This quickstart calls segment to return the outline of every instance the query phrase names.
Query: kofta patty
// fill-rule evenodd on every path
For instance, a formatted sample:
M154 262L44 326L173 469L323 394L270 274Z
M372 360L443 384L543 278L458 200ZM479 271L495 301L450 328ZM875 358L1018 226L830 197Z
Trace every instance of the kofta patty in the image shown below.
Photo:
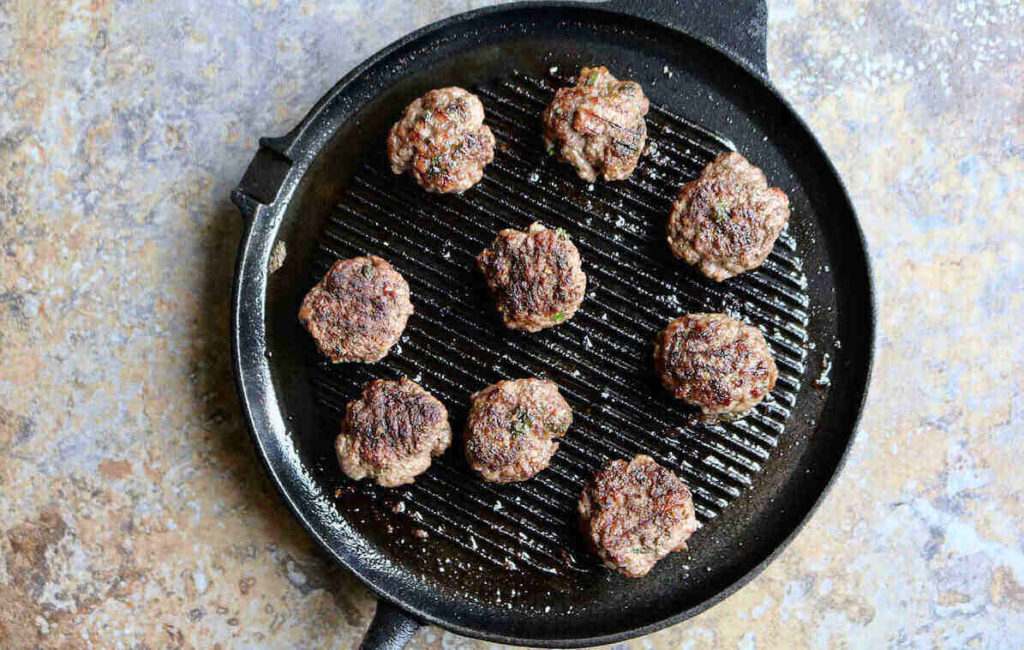
M631 461L611 460L585 484L578 506L581 529L587 543L607 567L632 578L643 577L661 559L670 553L686 548L686 541L698 527L691 493L686 484L670 470L657 464L651 457L640 454Z
M747 411L763 400L774 387L778 374L775 362L759 329L723 314L697 314L684 315L672 321L660 334L656 342L654 355L656 368L665 386L676 397L698 407L708 416L733 416Z
M760 266L768 256L790 216L789 199L780 188L769 188L765 174L738 153L730 152L719 156L705 167L699 178L682 186L669 217L667 239L673 254L698 268L706 276L718 282Z
M559 160L571 164L581 179L592 182L600 175L607 181L622 180L630 176L636 166L646 141L647 131L644 116L649 112L649 102L638 82L617 80L604 66L581 69L574 86L559 89L551 103L543 113L544 129L543 138L550 154L557 154Z
M500 381L472 395L470 412L464 434L466 456L470 467L480 473L486 481L509 482L526 480L547 467L551 458L559 446L555 439L564 435L572 421L571 408L561 395L556 384L550 381L532 378Z
M510 229L501 230L490 246L477 257L477 263L484 275L507 327L532 332L559 324L572 318L583 301L586 287L586 277L582 270L579 252L563 230L551 230L538 223L533 223L526 232Z
M399 339L414 308L410 301L409 286L401 274L382 258L373 255L336 261L320 282L311 289L302 302L299 312L299 319L312 335L321 353L335 362L373 362L381 360Z
M341 470L354 481L370 476L381 486L389 487L410 483L430 466L432 457L442 454L451 443L452 434L447 411L443 404L415 382L403 377L399 381L375 380L365 386L360 398L347 404L345 417L335 444Z
M483 124L484 108L478 97L460 87L447 87L430 91L410 104L402 117L390 130L387 141L387 155L392 171L396 174L411 173L419 185L430 192L444 193L461 192L476 184L482 177L484 167L493 160L495 139L489 127Z

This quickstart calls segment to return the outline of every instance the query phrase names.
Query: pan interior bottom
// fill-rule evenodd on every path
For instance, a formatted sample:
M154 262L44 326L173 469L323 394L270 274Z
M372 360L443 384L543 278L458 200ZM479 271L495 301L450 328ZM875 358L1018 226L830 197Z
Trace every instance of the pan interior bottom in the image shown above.
M715 519L752 485L779 442L804 377L809 311L808 287L794 238L784 232L763 267L721 284L702 279L669 254L663 235L668 211L679 185L696 177L707 162L733 146L727 141L655 104L648 115L649 145L635 173L625 182L588 184L546 155L540 135L540 115L561 80L515 74L503 82L474 89L485 104L487 120L498 141L495 159L478 185L461 195L437 196L420 191L410 180L393 176L380 151L369 151L323 230L309 272L310 287L335 259L374 253L390 261L409 281L416 310L399 345L382 363L331 365L310 355L317 401L327 430L335 426L366 380L406 375L447 404L456 433L464 423L470 394L499 379L538 376L554 380L574 409L574 422L547 470L523 484L492 485L478 480L464 464L458 432L451 449L412 485L388 491L365 481L354 485L337 472L336 511L392 555L415 560L424 574L453 573L470 582L482 573L517 576L492 587L512 602L519 582L557 586L602 569L580 545L575 510L582 483L607 460L644 453L673 470L690 485L702 528L692 542L713 531ZM742 420L714 425L695 422L692 413L665 393L654 373L652 359L654 336L675 316L695 312L727 312L762 329L781 371L773 395ZM577 316L562 325L531 335L505 330L473 261L501 228L524 228L534 221L565 229L579 248L588 278L587 296Z

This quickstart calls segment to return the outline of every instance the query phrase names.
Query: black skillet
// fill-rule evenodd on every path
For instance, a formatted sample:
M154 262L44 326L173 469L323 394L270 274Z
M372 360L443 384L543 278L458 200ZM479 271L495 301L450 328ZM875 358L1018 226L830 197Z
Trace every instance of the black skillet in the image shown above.
M766 79L764 1L652 0L631 3L617 0L604 3L526 3L474 11L423 28L374 55L339 82L288 136L261 140L260 149L233 196L245 219L234 284L232 341L239 397L258 452L285 500L314 539L381 597L365 647L401 647L420 624L434 624L464 635L505 643L538 646L592 646L640 636L696 615L738 589L767 565L805 523L841 467L859 417L870 371L874 326L871 279L862 235L838 174L808 129ZM331 445L345 403L371 378L411 376L448 404L456 432L462 428L469 393L503 377L546 376L557 382L577 413L574 424L549 468L527 483L504 486L483 485L465 469L458 442L410 487L388 490L346 480L337 469ZM794 210L789 226L764 267L721 284L702 279L669 256L662 234L673 192L716 154L734 146L788 193ZM644 579L632 581L602 569L579 545L573 506L581 484L605 460L643 452L674 468L692 485L702 526L687 550L665 559ZM774 396L743 421L716 426L697 423L661 390L650 364L652 337L671 318L684 312L725 310L762 327L781 368ZM580 66L594 63L641 83L654 105L648 118L652 149L627 182L588 186L544 153L537 122L544 103ZM369 253L387 257L410 281L416 311L398 349L380 364L331 366L318 357L296 318L299 301L334 258ZM504 330L471 259L504 226L524 227L535 219L566 229L580 248L591 286L579 315L560 326L532 336ZM428 89L447 85L468 86L481 96L500 147L482 182L461 196L430 196L387 170L382 153L386 131L405 105ZM278 241L286 247L284 266L272 271L270 254Z

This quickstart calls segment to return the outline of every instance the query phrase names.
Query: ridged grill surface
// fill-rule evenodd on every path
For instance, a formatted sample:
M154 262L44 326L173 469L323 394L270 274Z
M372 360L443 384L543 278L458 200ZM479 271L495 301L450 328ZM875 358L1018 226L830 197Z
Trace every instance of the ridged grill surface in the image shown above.
M486 106L486 120L498 139L498 150L481 183L461 196L432 196L390 173L381 151L369 154L326 225L310 275L313 283L335 259L373 253L388 259L408 279L416 311L399 346L380 365L317 365L317 400L335 420L370 378L404 375L416 380L448 406L456 433L452 448L412 485L396 491L409 505L387 515L454 543L481 560L504 568L562 574L593 569L593 562L577 562L576 504L583 482L607 460L645 453L679 473L692 489L699 520L706 526L751 484L778 442L803 379L808 312L807 286L793 238L784 232L764 266L722 285L699 277L670 255L663 236L670 205L681 184L696 177L705 164L732 144L654 104L647 118L650 146L630 180L588 186L567 168L546 157L540 134L540 115L560 81L515 75L502 84L474 89ZM771 398L742 420L716 425L697 423L688 410L664 394L652 367L654 337L673 317L696 311L725 311L761 327L781 372ZM479 481L462 461L461 433L470 394L499 379L533 376L552 378L574 409L574 422L548 469L526 482L498 486ZM534 220L566 230L581 252L589 286L582 308L572 320L535 335L504 330L474 260L502 227L524 228ZM363 481L349 489L381 495L388 492Z

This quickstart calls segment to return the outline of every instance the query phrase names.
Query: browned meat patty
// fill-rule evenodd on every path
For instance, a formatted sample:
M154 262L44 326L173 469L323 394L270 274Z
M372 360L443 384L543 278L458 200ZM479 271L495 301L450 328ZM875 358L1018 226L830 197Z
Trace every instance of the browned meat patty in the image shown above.
M723 314L698 314L685 315L672 321L660 334L655 345L655 365L664 385L678 398L699 407L705 415L726 416L740 414L754 407L773 389L778 375L777 367L760 330Z
M502 230L490 246L477 257L477 262L486 279L507 327L532 332L556 325L572 318L583 301L586 287L586 277L581 268L581 260L577 249L564 231L547 229L539 223L533 223L526 232L509 229Z
M690 489L670 470L661 466L647 455L637 455L632 461L616 460L608 462L584 487L578 507L582 532L587 543L607 567L633 578L643 577L661 559L670 553L686 548L686 541L698 527Z
M577 78L575 86L559 89L543 114L545 143L550 154L557 154L560 161L570 163L583 180L594 182L599 174L607 181L624 180L634 171L646 141L647 131L644 116L649 112L649 101L638 83L631 81L619 81L604 67L582 68Z
M389 487L410 483L430 466L432 457L442 454L451 443L452 433L444 405L416 383L406 378L397 381L375 380L365 386L360 399L347 404L346 415L335 443L338 460L342 471L354 481L370 476L381 486Z
M305 297L299 310L299 319L315 339L320 351L334 362L373 362L381 360L399 339L414 308L410 301L409 287L402 275L383 259L374 255L337 261Z
M407 107L403 117L390 130L387 141L387 156L394 174L411 173L421 187L431 192L443 193L462 192L474 185L482 178L483 168L493 160L495 139L489 128L483 124L484 108L478 97L459 87L448 87L430 91Z
M674 255L697 267L706 277L721 281L761 265L768 256L790 216L788 196L778 188L769 188L765 174L738 153L727 153L719 156L705 167L699 178L683 185L673 206L668 223L668 242Z
M509 381L501 381L471 395L471 408L464 435L466 456L470 467L480 473L485 480L496 482L522 481L531 477L547 467L559 444L554 439L564 435L572 420L571 409L553 382L532 378Z

